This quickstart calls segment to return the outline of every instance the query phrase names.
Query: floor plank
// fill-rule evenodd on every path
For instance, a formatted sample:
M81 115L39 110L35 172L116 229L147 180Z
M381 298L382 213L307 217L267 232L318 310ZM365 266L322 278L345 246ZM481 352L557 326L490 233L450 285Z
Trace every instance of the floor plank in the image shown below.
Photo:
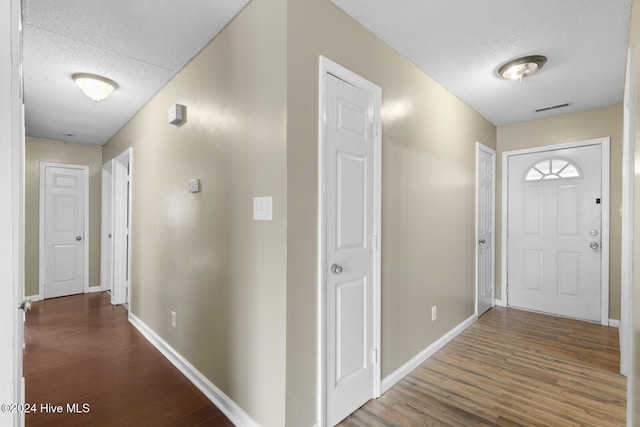
M619 373L619 353L618 330L595 324L512 309L496 307L485 314L479 320L395 386L379 399L370 401L340 424L345 427L378 426L516 426L567 427L573 426L620 427L625 425L626 409L626 380Z
M96 293L47 300L34 303L31 311L26 314L25 333L24 368L26 388L26 402L35 403L38 412L26 415L26 427L52 426L234 426L231 422L127 321L127 312L122 306L111 306L109 293ZM78 414L67 413L67 403L78 403L81 410L84 403L88 404L89 412ZM63 414L42 413L40 404L63 405Z

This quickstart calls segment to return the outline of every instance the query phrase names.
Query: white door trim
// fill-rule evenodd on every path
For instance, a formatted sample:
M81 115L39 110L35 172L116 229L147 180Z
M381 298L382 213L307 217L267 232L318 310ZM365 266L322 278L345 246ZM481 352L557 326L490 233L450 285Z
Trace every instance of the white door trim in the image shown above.
M601 324L609 327L609 269L610 235L610 137L604 137L587 140L518 150L502 152L502 194L501 255L501 300L498 305L508 305L507 296L507 259L508 191L508 162L510 156L534 153L595 145L600 145L602 149L602 215L601 246L602 261L601 266Z
M496 208L495 206L496 184L495 180L496 170L496 151L477 141L476 142L476 169L475 210L476 214L475 227L475 259L476 263L475 268L475 315L478 315L478 267L478 243L479 237L478 222L479 202L478 198L479 188L478 172L479 168L479 151L483 151L492 156L492 171L493 177L492 184L492 194L491 221L493 233L492 234L491 249L492 267L491 272L492 294L492 306L495 305L495 219Z
M36 299L44 299L45 294L44 290L45 274L45 186L46 179L45 172L45 167L54 167L72 169L79 169L84 171L84 227L83 231L84 235L84 270L83 285L84 293L89 293L89 244L90 240L89 231L89 167L85 165L49 162L40 162L39 212L39 294Z
M374 138L374 203L373 227L377 240L376 249L374 259L374 294L373 345L378 351L378 362L374 370L374 389L372 393L373 397L379 397L381 388L380 354L381 334L381 277L381 144L382 140L380 115L382 100L382 92L381 88L358 75L323 56L319 56L318 119L318 224L317 305L318 320L317 325L317 343L318 347L317 362L317 377L318 391L317 412L318 426L324 427L326 423L326 332L325 328L326 314L326 298L325 287L327 266L325 258L326 238L325 240L326 220L325 210L326 206L326 166L325 153L326 137L324 129L325 121L324 113L326 105L326 77L330 74L354 86L374 93L375 102L377 134Z

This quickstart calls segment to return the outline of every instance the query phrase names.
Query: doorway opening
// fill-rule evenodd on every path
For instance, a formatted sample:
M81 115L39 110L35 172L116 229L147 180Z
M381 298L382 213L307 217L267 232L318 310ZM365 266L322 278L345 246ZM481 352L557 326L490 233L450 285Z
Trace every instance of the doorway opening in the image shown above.
M114 305L122 305L128 308L130 301L131 249L131 209L132 191L131 193L133 149L129 148L113 159L105 163L102 168L102 200L101 247L103 251L101 255L101 286L103 291L107 290L111 291L111 300Z

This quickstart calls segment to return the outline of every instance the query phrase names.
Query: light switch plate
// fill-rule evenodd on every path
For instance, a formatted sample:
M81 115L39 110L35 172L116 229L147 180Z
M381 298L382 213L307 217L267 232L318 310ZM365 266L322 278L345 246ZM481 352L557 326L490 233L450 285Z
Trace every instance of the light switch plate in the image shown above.
M272 221L272 197L253 197L253 220L261 220Z

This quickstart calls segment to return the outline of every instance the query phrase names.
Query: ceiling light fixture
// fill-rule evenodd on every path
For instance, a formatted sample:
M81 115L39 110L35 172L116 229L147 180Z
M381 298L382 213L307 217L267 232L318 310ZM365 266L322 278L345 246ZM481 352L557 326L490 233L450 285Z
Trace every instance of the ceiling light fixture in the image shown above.
M110 95L118 86L116 83L111 80L101 76L87 73L74 73L71 77L84 93L90 98L95 101L99 101L104 99Z
M540 70L547 61L547 57L540 55L534 55L532 56L526 56L512 60L502 65L498 70L498 74L505 79L514 80L522 80L522 78L530 75Z

